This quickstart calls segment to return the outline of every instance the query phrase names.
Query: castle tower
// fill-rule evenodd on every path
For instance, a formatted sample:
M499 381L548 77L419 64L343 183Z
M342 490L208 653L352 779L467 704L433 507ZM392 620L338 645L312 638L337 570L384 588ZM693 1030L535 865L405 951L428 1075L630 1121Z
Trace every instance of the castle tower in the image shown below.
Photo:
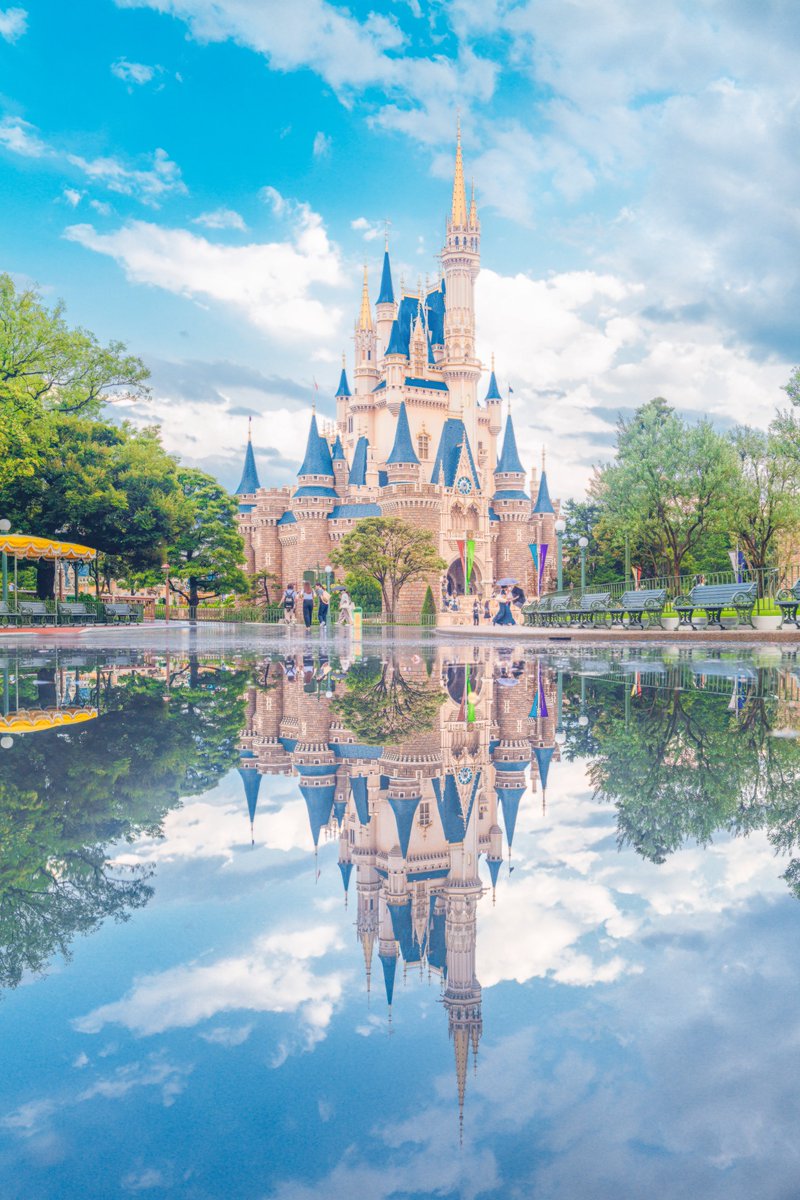
M342 368L338 387L335 395L336 405L336 418L337 426L340 430L346 428L347 412L350 399L352 395L346 373L346 357L344 353L342 356Z
M248 419L248 437L241 479L235 493L239 500L239 527L245 542L246 561L244 569L253 574L258 569L255 562L254 548L256 493L261 486L259 479L252 444L251 429L252 419Z
M463 1135L463 1119L469 1051L471 1047L477 1064L478 1043L482 1034L482 991L476 976L475 963L477 915L477 903L481 893L480 883L476 880L475 885L446 889L446 915L447 985L443 1000L448 1016L448 1029L454 1045L459 1113L459 1128Z
M419 481L420 465L419 460L413 448L405 402L401 402L397 423L394 443L386 464L389 485L402 484L412 484Z
M377 336L374 326L369 298L368 281L368 272L365 264L364 271L360 312L355 331L355 387L356 395L361 396L369 395L377 384L379 379L377 344Z
M513 422L510 412L507 419L502 451L494 471L495 491L492 501L494 510L499 520L496 548L496 578L510 577L515 578L522 584L527 595L532 595L535 584L528 545L530 514L530 500L524 490L525 474L518 453Z
M533 507L532 527L535 531L535 540L549 547L543 582L543 589L553 585L556 569L555 564L556 544L555 527L556 513L550 497L545 466L545 455L543 449L542 456L542 468L537 497Z
M380 287L376 308L377 353L379 362L385 354L391 333L392 323L396 315L396 307L395 303L388 245L388 239L385 246Z
M293 546L294 562L289 564L288 574L298 580L302 579L303 571L325 565L330 556L330 542L327 517L337 502L334 468L328 443L319 433L315 414L312 415L304 460L298 473L299 484L292 499L291 508L297 527L297 539Z
M446 304L444 323L444 355L442 370L449 389L451 414L463 418L472 446L477 445L477 385L480 375L480 365L475 357L475 319L474 284L480 269L480 225L473 200L471 210L467 208L459 120L451 210L447 221L445 243L442 253L442 266L445 282Z
M331 449L331 456L334 473L336 491L341 495L346 484L348 475L347 462L339 433L337 432L333 446Z

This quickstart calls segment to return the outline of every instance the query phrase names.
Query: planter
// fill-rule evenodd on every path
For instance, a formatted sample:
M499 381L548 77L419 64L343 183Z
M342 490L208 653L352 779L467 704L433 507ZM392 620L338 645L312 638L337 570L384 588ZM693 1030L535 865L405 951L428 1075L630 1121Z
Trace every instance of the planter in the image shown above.
M661 628L666 631L673 632L677 631L679 624L679 620L678 616L662 616L660 619Z
M782 615L754 615L752 619L755 630L762 632L775 632L780 628L782 621Z

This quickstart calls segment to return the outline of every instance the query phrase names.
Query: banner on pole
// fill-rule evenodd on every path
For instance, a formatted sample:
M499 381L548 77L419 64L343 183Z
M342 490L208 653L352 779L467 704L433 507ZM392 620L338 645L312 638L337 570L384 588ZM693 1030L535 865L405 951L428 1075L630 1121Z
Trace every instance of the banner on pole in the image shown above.
M544 543L540 545L538 572L538 587L539 595L541 595L548 549L548 544Z
M641 566L631 566L631 571L634 583L634 590L639 590L639 585L641 580L642 570Z
M466 544L466 562L465 585L465 589L468 593L474 563L475 543L473 539L467 539Z

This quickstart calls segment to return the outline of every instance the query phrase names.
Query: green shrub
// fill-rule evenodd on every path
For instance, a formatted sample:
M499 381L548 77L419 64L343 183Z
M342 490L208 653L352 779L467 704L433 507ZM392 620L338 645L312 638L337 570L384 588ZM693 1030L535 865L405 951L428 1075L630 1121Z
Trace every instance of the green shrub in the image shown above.
M436 613L436 609L433 594L430 585L428 585L421 610L423 616L431 617L435 617Z

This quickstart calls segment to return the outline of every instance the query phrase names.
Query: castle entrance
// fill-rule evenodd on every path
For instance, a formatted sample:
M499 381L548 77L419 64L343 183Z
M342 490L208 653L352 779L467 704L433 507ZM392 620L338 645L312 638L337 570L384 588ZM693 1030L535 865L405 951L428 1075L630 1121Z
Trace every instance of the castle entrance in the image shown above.
M446 577L447 597L465 595L464 572L460 557L456 557L448 568ZM477 562L473 562L470 580L470 595L482 595L482 578L480 569Z

